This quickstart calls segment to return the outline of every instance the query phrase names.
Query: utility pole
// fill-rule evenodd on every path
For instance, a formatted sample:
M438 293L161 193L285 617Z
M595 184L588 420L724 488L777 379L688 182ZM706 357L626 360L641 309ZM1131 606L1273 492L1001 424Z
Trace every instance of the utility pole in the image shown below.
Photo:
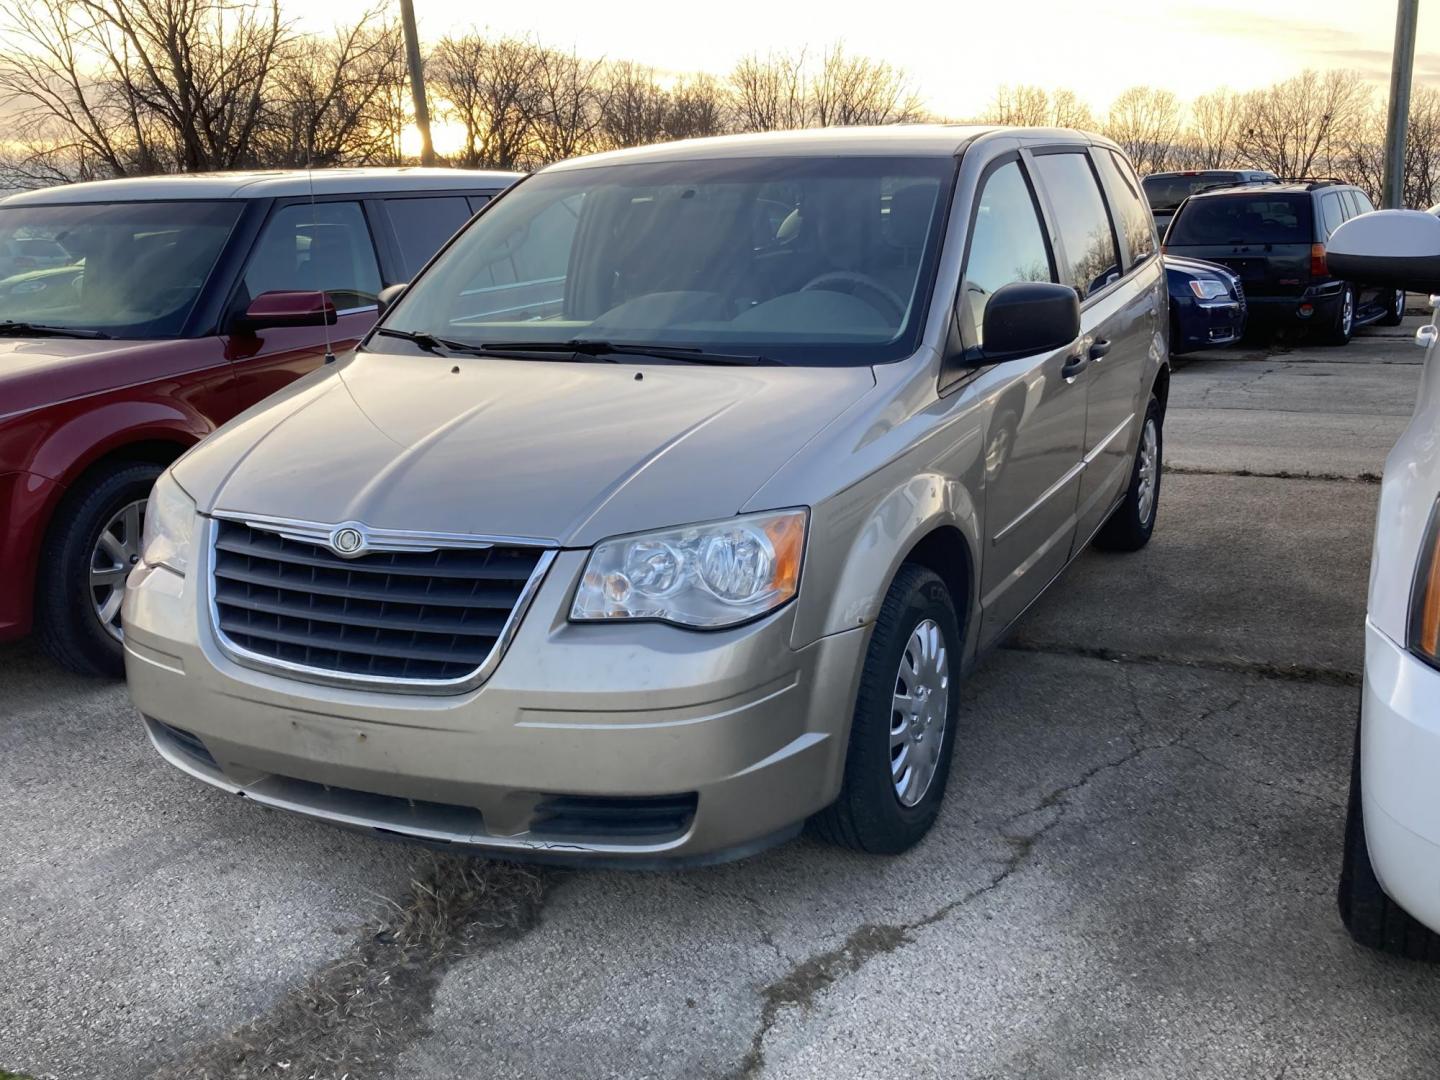
M1389 209L1404 208L1404 166L1419 0L1398 0L1398 6L1386 135L1382 206Z
M400 0L403 28L416 125L421 139L421 164L428 167L436 164L430 129L430 124L416 20L412 0Z

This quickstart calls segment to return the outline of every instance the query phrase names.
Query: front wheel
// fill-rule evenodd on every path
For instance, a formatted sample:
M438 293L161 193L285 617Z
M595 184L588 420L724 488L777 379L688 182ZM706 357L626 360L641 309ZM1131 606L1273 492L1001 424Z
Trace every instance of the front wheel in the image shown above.
M1141 431L1129 486L1123 500L1096 536L1095 543L1100 549L1116 551L1135 551L1145 546L1151 537L1157 519L1163 457L1163 435L1162 416L1158 398L1151 394Z
M899 854L919 842L933 825L943 800L955 741L962 637L952 598L942 579L925 567L908 564L900 569L885 598L868 647L852 722L841 790L837 801L812 819L813 830L823 839L850 848L876 854Z
M44 546L37 590L39 640L48 653L61 665L80 674L118 677L123 674L123 633L119 614L127 575L140 558L144 516L149 493L162 468L146 461L115 464L90 477L66 499L51 526Z

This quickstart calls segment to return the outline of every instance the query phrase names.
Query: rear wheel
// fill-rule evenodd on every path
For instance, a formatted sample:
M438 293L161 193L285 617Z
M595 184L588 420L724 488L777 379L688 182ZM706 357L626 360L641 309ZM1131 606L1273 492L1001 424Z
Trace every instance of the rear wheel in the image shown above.
M1392 327L1402 325L1407 295L1405 290L1395 290L1389 300L1386 312L1378 321L1378 325Z
M1348 344L1353 334L1355 311L1355 293L1352 286L1346 284L1328 325L1321 332L1320 339L1323 344L1341 346Z
M1157 517L1163 459L1163 432L1160 406L1157 398L1152 394L1143 423L1129 485L1124 499L1094 538L1096 546L1104 550L1121 551L1135 551L1146 545L1151 537Z
M123 675L123 633L119 616L126 576L139 560L146 502L162 466L146 462L127 462L110 466L73 491L59 510L47 536L37 586L37 630L42 647L61 665L80 674L111 676Z
M868 648L852 723L841 790L837 801L812 819L812 828L823 840L870 853L898 854L922 840L937 818L945 790L954 746L962 640L953 601L943 581L928 568L907 564L901 568L887 593Z
M1344 851L1338 893L1338 905L1342 921L1353 939L1363 946L1411 959L1433 962L1440 961L1440 937L1411 916L1385 894L1373 870L1364 830L1359 729L1357 724L1344 843Z

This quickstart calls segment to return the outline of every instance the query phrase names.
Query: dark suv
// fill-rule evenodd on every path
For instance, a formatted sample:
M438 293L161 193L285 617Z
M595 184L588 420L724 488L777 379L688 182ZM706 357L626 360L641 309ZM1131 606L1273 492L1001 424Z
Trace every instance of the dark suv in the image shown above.
M1221 187L1250 182L1276 180L1275 174L1261 170L1231 169L1207 169L1154 173L1145 177L1142 182L1143 190L1155 221L1157 231L1163 236L1178 207L1191 195Z
M1165 236L1165 252L1222 264L1241 275L1252 318L1307 327L1323 344L1347 344L1355 327L1373 322L1398 326L1404 314L1405 293L1397 289L1368 287L1339 279L1327 267L1326 242L1344 220L1375 210L1367 195L1357 187L1336 179L1307 179L1245 184L1191 195L1178 209Z

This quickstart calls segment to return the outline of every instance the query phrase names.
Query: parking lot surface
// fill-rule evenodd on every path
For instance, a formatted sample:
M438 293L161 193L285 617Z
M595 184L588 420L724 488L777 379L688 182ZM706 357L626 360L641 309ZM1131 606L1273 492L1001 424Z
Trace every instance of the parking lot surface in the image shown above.
M1440 972L1354 948L1335 916L1334 892L1359 681L1366 578L1379 471L1412 406L1420 369L1412 319L1395 331L1366 330L1346 349L1246 347L1179 360L1172 387L1159 527L1149 548L1133 556L1086 553L967 684L948 803L932 836L900 859L862 858L803 840L726 867L670 873L564 872L451 860L256 808L188 780L152 754L122 687L63 675L24 643L0 651L0 1068L67 1080L297 1076L447 1080L459 1077L1419 1077L1435 1075L1440 1053Z

